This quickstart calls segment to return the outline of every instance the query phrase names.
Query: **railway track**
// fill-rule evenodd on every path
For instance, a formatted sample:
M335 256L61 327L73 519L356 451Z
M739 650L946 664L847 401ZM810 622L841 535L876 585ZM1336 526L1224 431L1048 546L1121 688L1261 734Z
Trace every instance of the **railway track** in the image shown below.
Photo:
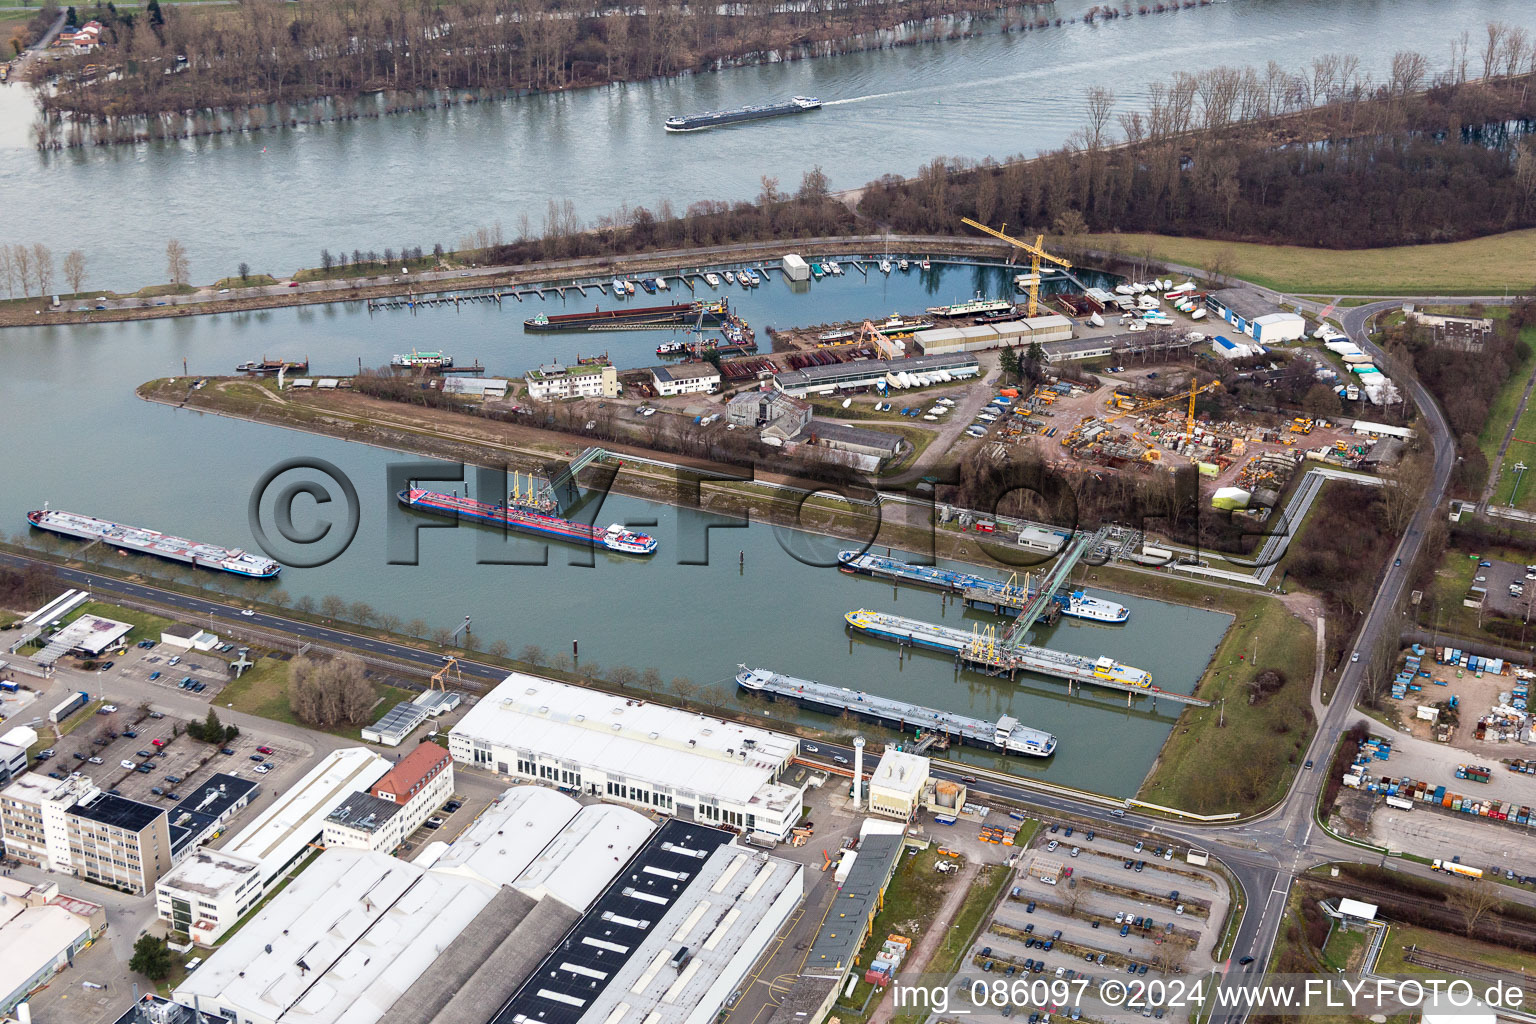
M1444 930L1460 934L1465 930L1465 918L1460 910L1448 904L1445 900L1411 894L1383 886L1339 877L1305 877L1302 884L1326 894L1359 898L1386 908L1410 908L1419 912L1422 920ZM1483 917L1486 925L1497 921L1497 936L1499 944L1514 946L1528 950L1536 949L1536 923L1490 912Z
M1452 955L1405 947L1404 960L1409 963L1472 980L1508 983L1518 977L1514 971L1501 971L1481 962ZM1536 995L1536 980L1520 976L1519 985L1528 993Z

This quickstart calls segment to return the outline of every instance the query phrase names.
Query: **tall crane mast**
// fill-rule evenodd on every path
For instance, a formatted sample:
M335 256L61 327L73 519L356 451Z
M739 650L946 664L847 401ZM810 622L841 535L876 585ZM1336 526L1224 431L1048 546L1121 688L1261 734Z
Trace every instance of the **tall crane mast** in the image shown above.
M1031 258L1031 274L1028 293L1027 317L1037 316L1041 261L1046 260L1065 269L1071 269L1072 265L1069 261L1049 253L1042 248L1044 239L1044 235L1038 235L1033 245L1024 241L1005 234L1002 230L993 229L969 218L962 218L963 223L982 232L1004 241L1028 253Z
M1138 414L1187 400L1186 429L1185 434L1186 438L1194 438L1194 415L1196 399L1201 394L1220 387L1221 383L1218 378L1200 386L1192 377L1187 393L1182 390L1174 395L1144 403L1131 410L1124 410L1104 417L1105 423L1112 423L1126 415L1133 413Z

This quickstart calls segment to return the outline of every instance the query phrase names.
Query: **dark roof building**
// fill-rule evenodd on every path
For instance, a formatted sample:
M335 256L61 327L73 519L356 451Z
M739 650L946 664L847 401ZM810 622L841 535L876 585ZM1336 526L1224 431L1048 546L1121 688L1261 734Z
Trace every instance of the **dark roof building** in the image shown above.
M729 831L671 818L654 834L520 988L492 1018L492 1024L518 1024L527 1020L546 1024L575 1024L645 937L651 923L658 920L686 889L688 881L701 870L707 857L734 837Z

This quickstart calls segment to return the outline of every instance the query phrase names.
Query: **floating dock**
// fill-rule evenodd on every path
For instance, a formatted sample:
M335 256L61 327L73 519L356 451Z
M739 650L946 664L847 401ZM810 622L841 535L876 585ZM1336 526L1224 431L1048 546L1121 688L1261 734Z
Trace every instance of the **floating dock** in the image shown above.
M1108 657L1094 658L1003 641L988 633L973 632L862 609L844 615L849 629L906 646L918 646L952 655L958 660L993 676L1006 676L1011 680L1021 671L1068 680L1069 690L1073 684L1088 684L1126 693L1128 702L1133 695L1145 695L1208 708L1209 701L1160 689L1152 684L1150 672L1121 664Z
M994 723L971 717L941 711L863 692L747 667L742 664L735 680L741 688L773 698L793 701L801 707L833 715L849 714L861 719L895 727L898 731L921 730L931 739L941 736L949 741L1015 755L1048 757L1056 750L1057 740L1052 734L1024 726L1011 716L1004 716Z

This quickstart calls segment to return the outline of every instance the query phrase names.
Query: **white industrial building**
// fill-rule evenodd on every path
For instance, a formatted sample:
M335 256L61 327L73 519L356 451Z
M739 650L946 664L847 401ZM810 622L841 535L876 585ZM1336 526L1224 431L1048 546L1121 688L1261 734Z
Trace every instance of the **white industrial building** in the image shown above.
M573 798L544 787L525 784L508 789L469 828L430 862L433 870L468 877L495 886L510 886L539 901L549 896L580 913L591 904L620 868L648 841L657 828L653 820L635 811L610 804L581 805Z
M590 1021L594 1024L701 1024L714 1018L799 902L803 889L803 867L732 843L729 832L674 820L659 828L645 815L609 804L583 805L547 788L529 785L510 788L453 844L432 843L414 863L371 851L329 848L175 990L177 1003L250 1024L471 1024L488 1020Z
M779 776L799 750L793 737L632 698L625 698L515 672L483 697L450 732L449 745L454 759L516 778L539 780L567 789L781 841L801 814L803 788L782 783Z
M220 638L211 632L205 631L194 625L177 623L163 629L160 638L162 643L185 650L209 651L220 643Z
M601 992L583 1008L578 1024L706 1024L715 1020L804 894L804 867L732 844L716 848L681 895L645 934L623 965L608 978Z
M208 946L218 942L262 897L264 892L260 861L221 850L198 849L189 854L180 864L156 883L157 915L175 929L186 933L198 944Z
M0 1015L7 1015L32 992L43 986L61 970L72 964L75 956L89 946L106 928L106 915L103 906L70 896L60 895L57 884L49 882L34 885L12 877L0 878Z
M1000 323L960 327L940 327L916 332L913 336L914 343L923 355L979 351L1003 348L1027 348L1034 344L1057 343L1070 340L1074 334L1072 320L1057 313Z
M526 382L530 398L543 401L577 397L616 397L621 391L616 369L610 364L583 364L571 367L553 363L528 372Z
M707 362L684 363L669 367L656 367L651 370L653 384L658 395L664 397L700 393L714 393L723 381L719 370Z
M930 758L887 747L868 783L869 811L904 820L911 820L922 805L923 791L930 777Z
M1240 287L1220 290L1209 294L1205 301L1210 310L1231 324L1238 331L1263 344L1275 344L1304 338L1306 331L1306 322L1300 314L1285 310L1253 289Z
M496 894L496 888L471 879L430 872L414 864L369 850L328 849L301 873L246 926L232 936L174 991L176 1002L247 1024L372 1024L434 963Z
M198 851L156 883L157 909L162 918L191 917L194 927L188 932L199 942L213 942L237 922L251 906L298 863L324 837L327 818L336 806L355 793L366 792L392 769L389 762L363 747L343 748L326 756L300 780L278 795L276 801L217 851ZM218 861L198 860L205 854L213 855ZM243 866L255 864L254 873Z
M324 846L341 846L392 852L452 796L454 782L452 763L449 751L427 740L402 758L366 792L353 793L343 798L326 816L324 824Z

